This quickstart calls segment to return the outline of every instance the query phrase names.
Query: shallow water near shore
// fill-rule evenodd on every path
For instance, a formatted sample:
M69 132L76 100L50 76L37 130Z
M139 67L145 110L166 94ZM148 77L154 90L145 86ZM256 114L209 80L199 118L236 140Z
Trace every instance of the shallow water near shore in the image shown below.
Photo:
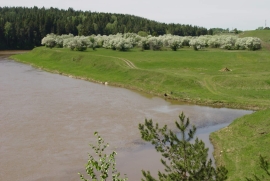
M160 156L152 147L141 140L138 124L143 123L145 118L150 119L162 125L167 124L170 128L174 128L174 122L178 119L178 115L183 111L190 121L198 127L197 135L205 141L211 152L213 148L208 139L209 133L227 125L236 118L253 112L251 111L222 108L215 108L182 104L176 105L157 97L145 96L126 89L102 85L46 72L27 65L0 57L0 175L0 180L40 181L51 180L79 180L78 172L84 173L84 167L88 158L87 153L92 152L88 144L97 142L93 134L96 130L110 145L109 150L117 150L117 166L122 174L126 173L131 181L141 180L141 169L148 170L154 173L163 169L160 163Z

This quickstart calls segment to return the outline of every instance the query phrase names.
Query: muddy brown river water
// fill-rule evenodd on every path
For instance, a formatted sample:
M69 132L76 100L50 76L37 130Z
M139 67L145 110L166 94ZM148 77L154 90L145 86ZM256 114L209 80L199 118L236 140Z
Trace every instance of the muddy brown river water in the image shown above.
M154 173L164 169L159 162L160 156L152 147L141 140L138 128L138 123L143 123L145 118L150 119L162 125L166 124L172 128L179 115L182 111L189 117L192 123L199 127L198 136L204 140L212 153L213 149L208 139L209 133L227 125L234 119L243 115L252 113L252 111L208 107L171 103L161 98L142 95L126 89L102 85L46 72L31 67L31 66L8 60L3 55L0 59L0 180L27 181L56 181L63 180L67 181L80 180L77 172L84 172L84 167L88 158L88 154L91 150L88 144L96 141L93 134L96 130L110 145L110 150L117 150L117 166L122 174L126 173L130 181L136 181L142 178L141 169L149 170Z

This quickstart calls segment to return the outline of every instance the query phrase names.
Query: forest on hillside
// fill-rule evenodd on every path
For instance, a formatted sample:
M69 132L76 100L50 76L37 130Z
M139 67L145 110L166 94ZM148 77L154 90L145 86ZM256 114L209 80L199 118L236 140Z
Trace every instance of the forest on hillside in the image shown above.
M87 11L76 11L70 7L68 10L53 8L48 9L35 7L30 8L22 7L0 7L0 50L9 49L30 49L41 45L41 39L48 34L53 33L57 35L68 34L70 33L74 35L84 35L86 36L94 34L107 35L119 33L137 33L141 31L153 36L168 34L183 36L198 36L202 35L213 34L213 29L206 30L206 28L197 26L178 24L170 24L162 23L136 16L123 14L102 13Z

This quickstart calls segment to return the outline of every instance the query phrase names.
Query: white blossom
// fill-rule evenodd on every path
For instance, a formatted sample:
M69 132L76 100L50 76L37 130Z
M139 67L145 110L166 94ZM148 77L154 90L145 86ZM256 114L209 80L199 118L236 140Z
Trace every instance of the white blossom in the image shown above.
M151 50L160 50L162 48L163 44L162 39L159 37L151 37L149 38L148 39L149 45Z
M195 37L197 38L192 38L189 43L189 45L193 47L195 51L196 50L203 49L206 45L206 43L205 38Z
M149 35L146 37L142 37L134 33L119 33L114 35L102 35L80 36L75 36L75 38L72 34L66 35L61 35L49 34L43 38L41 44L51 48L56 47L67 47L73 50L77 50L81 51L86 50L87 47L95 49L96 48L103 47L107 49L110 49L122 51L126 51L136 46L140 47L144 50L152 49L153 50L160 50L163 48L170 48L175 51L183 46L192 46L196 51L205 47L217 48L221 48L231 50L238 49L242 50L246 49L251 50L256 50L261 48L261 42L259 38L251 37L240 38L235 35L213 35L215 36L206 35L197 37L185 36L179 36L168 34L156 37Z
M237 41L237 36L228 36L224 35L223 37L222 35L221 44L221 48L228 49L226 50L231 50L236 49L235 45L236 39Z
M42 39L41 44L47 46L45 47L53 48L56 44L56 40L55 42L56 36L55 34L47 34L47 36Z
M86 47L91 47L92 44L89 37L81 36L74 36L76 37L64 39L64 47L70 48L71 50L82 51L86 50L88 48Z

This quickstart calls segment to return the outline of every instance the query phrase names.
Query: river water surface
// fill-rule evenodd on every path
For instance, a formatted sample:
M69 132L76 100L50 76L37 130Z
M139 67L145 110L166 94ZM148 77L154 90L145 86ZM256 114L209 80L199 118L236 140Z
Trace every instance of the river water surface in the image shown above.
M162 125L166 124L170 127L174 128L174 122L182 111L190 118L191 123L199 127L198 136L203 139L212 152L212 147L208 139L209 132L216 130L227 125L234 119L243 115L252 113L252 111L239 110L222 108L213 108L193 105L175 104L168 102L161 98L145 96L126 89L102 85L42 71L23 64L0 57L0 180L27 181L56 181L63 180L67 181L80 180L77 172L84 172L84 167L88 158L88 154L91 150L88 144L96 142L93 132L98 131L105 141L110 143L110 150L117 150L117 166L121 174L126 173L130 181L137 181L142 177L141 169L149 170L154 173L164 169L159 162L160 156L152 147L141 140L138 124L143 123L145 118L150 119Z

